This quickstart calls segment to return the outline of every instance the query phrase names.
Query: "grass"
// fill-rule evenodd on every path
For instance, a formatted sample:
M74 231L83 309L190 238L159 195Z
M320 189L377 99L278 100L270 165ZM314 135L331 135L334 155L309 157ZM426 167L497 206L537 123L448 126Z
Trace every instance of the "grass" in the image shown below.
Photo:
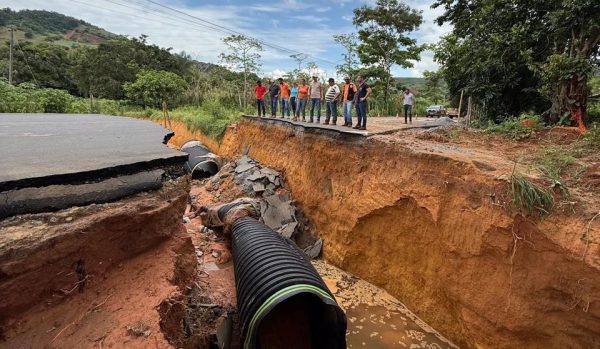
M541 122L538 116L529 114L523 114L521 117L508 119L497 125L490 120L487 125L484 125L483 132L489 134L499 134L513 140L523 140L532 136L536 132L534 131L541 127Z
M514 206L525 211L530 215L538 213L542 216L549 214L554 204L554 199L551 191L536 185L520 175L513 173L511 176L512 202Z
M549 178L553 182L553 186L559 186L563 187L562 182L562 178L563 176L571 166L577 163L577 158L583 155L583 149L576 146L563 147L565 146L553 146L541 149L538 153L534 155L533 162L543 174Z
M172 120L183 122L190 131L198 131L211 138L219 140L223 137L228 125L239 120L244 111L238 109L225 107L217 102L208 101L201 106L190 106L180 107L169 111L169 115ZM147 109L145 110L136 110L124 112L126 116L130 116L146 118L154 120L162 120L163 116L162 111L155 109Z

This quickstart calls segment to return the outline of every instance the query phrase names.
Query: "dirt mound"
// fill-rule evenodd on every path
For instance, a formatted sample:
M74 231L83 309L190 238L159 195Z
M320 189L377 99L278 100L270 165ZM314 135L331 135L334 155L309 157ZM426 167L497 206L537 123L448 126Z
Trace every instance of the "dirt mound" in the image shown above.
M515 164L498 151L423 140L410 136L380 136L344 142L286 127L244 121L228 131L220 147L220 155L237 156L250 146L250 155L269 166L283 170L295 198L325 240L324 255L329 261L385 289L404 302L422 318L462 347L535 348L596 347L600 333L600 261L599 257L600 219L587 225L597 209L581 203L577 215L557 212L542 220L528 219L507 209L509 186L507 179ZM587 256L582 263L584 250Z

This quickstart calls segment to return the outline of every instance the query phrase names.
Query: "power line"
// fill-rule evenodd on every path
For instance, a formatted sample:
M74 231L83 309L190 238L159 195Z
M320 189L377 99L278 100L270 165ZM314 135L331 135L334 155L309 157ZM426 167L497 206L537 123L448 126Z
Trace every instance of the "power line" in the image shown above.
M189 23L203 28L204 29L208 29L212 30L217 31L224 34L229 34L228 32L221 30L217 28L202 24L191 21L187 19L180 18L176 18L171 16L167 16L171 19L175 20L176 25L180 25L181 23L179 21L183 20ZM148 10L144 8L140 9L141 8L126 5L115 1L109 0L104 0L104 1L112 3L116 5L131 9L138 11L143 10L141 11L148 12L156 12L158 11L151 9L153 10L148 11ZM150 13L147 13L154 16L158 16L158 15ZM158 12L160 13L164 15L162 12Z
M301 52L295 50L289 49L279 45L269 43L263 40L258 39L237 31L215 23L209 21L199 17L191 15L187 13L157 2L152 0L145 0L145 1L164 8L169 9L169 10L186 16L222 29L227 31L233 34L241 35L248 38L255 40L259 42L265 46L289 53L296 54L305 54ZM328 63L329 64L336 65L337 63L329 60L318 57L312 55L306 54L307 55L313 58L313 59Z
M22 55L26 64L26 65L30 72L36 85L38 85L38 82L33 71L30 66L26 57L25 53L21 47L17 39L16 44L17 46L21 52Z
M293 50L274 44L269 43L265 41L251 37L239 32L186 13L162 4L149 0L144 1L165 8L193 19L184 18L180 15L173 14L154 8L146 8L143 4L136 2L140 7L131 6L110 0L103 0L119 6L137 11L141 11L153 16L162 17L161 19L173 20L175 23L163 21L127 12L121 12L113 9L100 6L79 0L71 0L71 1L108 11L164 24L181 26L181 20L199 28L206 29L223 34L228 35L235 34L256 40L265 46L281 51L292 54L302 54L317 60L322 61L335 66L337 63L301 52ZM186 29L200 31L199 29L186 27ZM200 32L205 33L205 31Z

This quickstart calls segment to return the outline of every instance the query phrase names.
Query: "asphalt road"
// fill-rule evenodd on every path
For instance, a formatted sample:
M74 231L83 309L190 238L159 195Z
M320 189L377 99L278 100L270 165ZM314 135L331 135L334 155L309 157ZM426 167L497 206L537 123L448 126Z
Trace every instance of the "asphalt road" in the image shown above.
M91 114L0 114L0 190L74 182L99 179L173 164L184 163L187 159L187 154L169 148L161 142L170 131L153 122L131 118Z

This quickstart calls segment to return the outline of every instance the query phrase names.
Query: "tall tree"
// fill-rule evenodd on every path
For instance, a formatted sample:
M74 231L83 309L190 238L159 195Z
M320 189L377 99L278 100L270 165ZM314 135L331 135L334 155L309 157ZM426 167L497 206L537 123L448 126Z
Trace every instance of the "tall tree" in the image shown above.
M127 97L136 102L145 106L161 107L163 111L165 127L167 127L167 120L170 128L171 127L168 115L168 107L174 103L184 92L187 86L185 80L177 74L168 71L150 70L142 70L136 76L136 80L130 83L126 83L123 87Z
M585 110L587 92L586 83L593 64L598 65L600 34L600 2L593 0L566 1L562 0L474 0L467 2L460 0L437 0L433 7L444 7L445 13L437 19L439 24L448 23L453 25L453 32L443 39L436 52L436 59L445 67L445 79L454 97L462 90L470 94L487 106L489 117L503 114L514 115L526 110L548 111L549 118L556 120L564 113L570 113L581 124L580 116Z
M261 56L259 52L263 50L261 43L254 39L241 35L231 35L222 39L227 47L227 53L221 53L220 56L221 61L231 68L238 71L242 71L244 79L243 86L243 106L247 108L248 76L252 73L256 73L261 65L260 60Z
M359 63L358 56L358 39L355 33L345 34L333 35L334 41L341 45L345 50L342 54L343 62L342 64L336 66L337 74L351 76L356 72Z
M422 21L421 11L414 10L407 5L396 0L377 0L374 8L366 5L354 10L353 23L359 28L358 33L360 41L358 49L358 55L362 63L366 65L373 65L380 71L384 79L384 101L387 106L391 77L391 67L397 65L406 68L413 66L411 60L419 60L423 47L417 44L416 40L409 37L408 33L418 29Z
M440 71L424 71L423 75L426 80L425 87L422 92L424 96L431 98L434 103L439 103L444 100L445 93L442 84L442 75Z
M298 66L297 70L300 71L302 70L302 63L307 60L309 56L305 54L301 53L296 53L298 54L293 54L288 57L292 58L298 65Z

